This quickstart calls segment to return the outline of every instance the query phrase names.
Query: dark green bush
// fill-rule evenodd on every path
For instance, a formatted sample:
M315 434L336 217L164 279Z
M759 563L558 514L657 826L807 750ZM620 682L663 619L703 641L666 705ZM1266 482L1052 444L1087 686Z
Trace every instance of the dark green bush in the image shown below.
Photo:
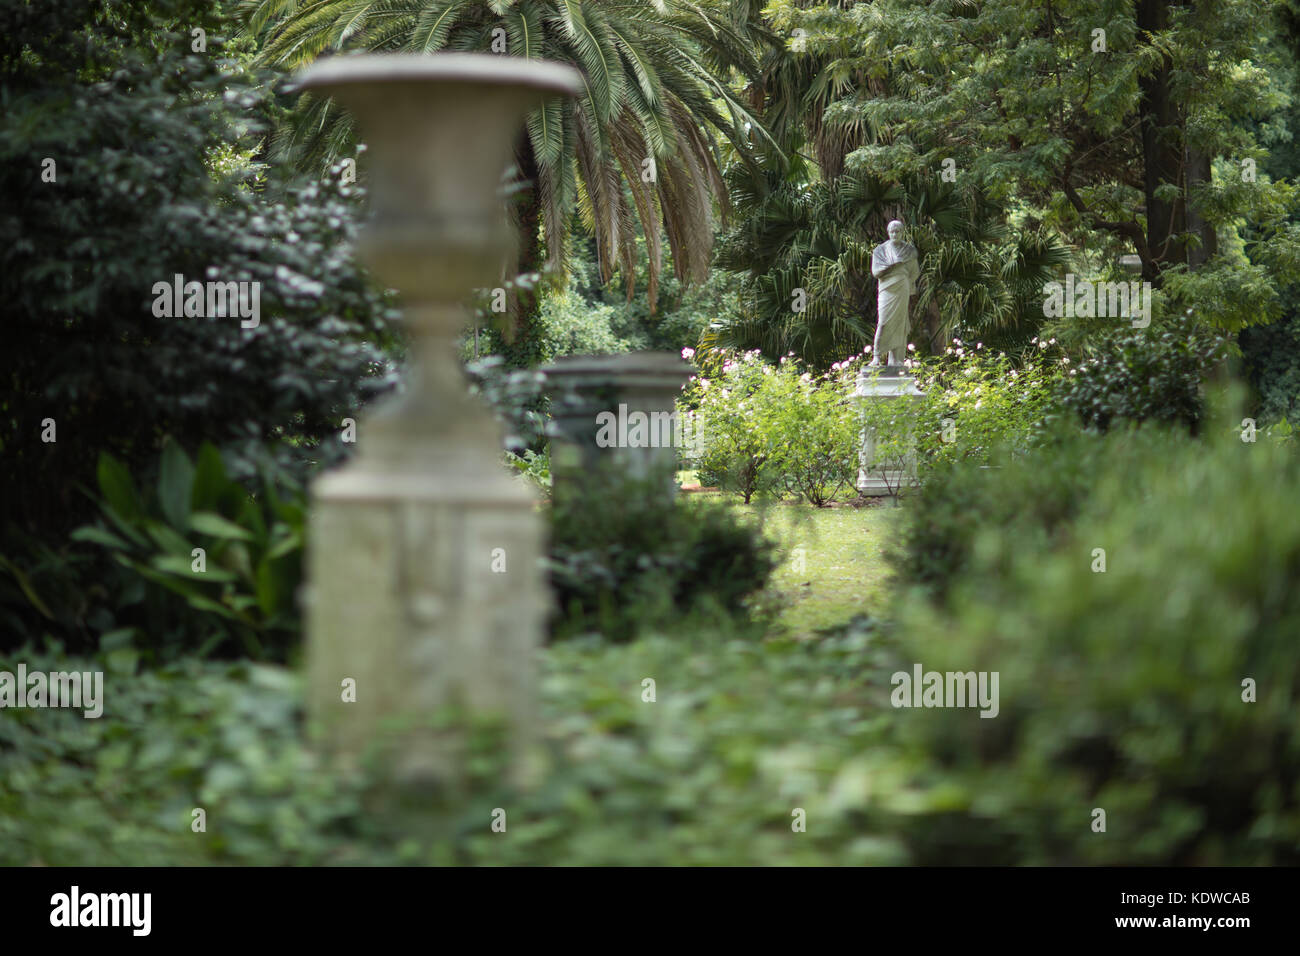
M394 379L383 350L390 312L350 255L361 196L334 178L321 182L279 180L254 154L277 112L268 77L246 70L209 3L163 0L139 7L95 2L57 5L56 25L18 24L24 55L4 59L0 82L6 104L0 124L0 188L8 198L0 215L0 295L6 304L6 346L0 353L0 486L0 526L16 523L49 539L89 517L77 485L91 486L100 450L114 454L134 472L153 463L167 434L193 452L203 440L252 456L274 437L285 465L307 466L341 457L340 422ZM253 281L261 283L261 322L256 328L241 328L239 318L154 316L154 285L178 274L188 280ZM193 26L208 29L207 53L191 52ZM56 181L42 182L43 159L55 159ZM42 420L57 424L57 441L43 441ZM255 478L255 466L231 460L242 478Z
M0 730L0 865L199 865L204 863L287 864L349 862L348 837L359 826L359 782L323 772L301 741L301 695L297 676L269 665L223 664L186 659L155 669L138 669L137 652L124 648L86 659L30 651L0 653L0 669L14 672L20 660L31 670L103 671L103 715L86 720L80 711L54 708L5 710ZM194 809L206 811L206 832L195 832Z
M551 550L548 565L559 614L554 630L557 637L597 630L610 640L630 640L647 627L671 626L690 613L719 613L730 618L744 618L750 599L765 588L775 566L774 545L721 504L668 500L664 481L627 478L612 470L588 476L581 489L557 489L551 513Z
M1038 434L1038 446L1027 449L1018 446L994 453L993 458L1006 464L991 467L968 461L932 469L912 498L899 544L886 552L899 577L925 590L934 601L943 602L952 584L970 561L978 532L991 526L1029 544L1053 540L1065 529L1091 491L1091 483L1102 456L1113 453L1113 444L1063 423L1056 423L1051 429Z
M1269 325L1250 327L1239 332L1239 341L1243 354L1245 374L1258 395L1258 406L1254 413L1262 423L1272 423L1285 419L1293 422L1300 419L1300 303L1292 303L1279 320Z
M507 450L514 454L522 454L526 449L540 453L547 445L546 433L548 418L549 399L545 394L545 376L534 369L522 369L509 367L501 356L494 355L467 363L466 370L472 392L479 394L505 428L505 443Z
M1203 382L1207 373L1225 356L1226 338L1185 318L1166 325L1154 324L1144 329L1125 328L1103 335L1076 369L1059 383L1059 400L1089 430L1104 431L1119 422L1152 422L1183 425L1196 434L1204 413Z
M235 26L211 0L155 0L143 5L102 0L50 0L38 3L0 2L0 173L0 298L5 304L5 346L0 351L0 615L0 646L51 633L76 646L106 622L89 620L107 563L68 549L67 534L96 515L90 496L101 451L109 453L137 477L155 471L166 435L194 454L205 440L220 448L233 477L255 488L264 467L297 481L350 450L338 438L343 421L395 381L389 305L352 258L351 245L363 196L334 177L321 182L282 179L257 159L278 108L271 77L248 69L248 42L231 40ZM189 280L260 282L260 325L242 329L238 318L153 316L154 286L178 274ZM207 52L192 52L193 28L206 29ZM55 161L53 182L42 180L46 158ZM53 419L53 442L42 423Z
M1224 426L1201 442L1152 429L1118 430L1102 439L1073 518L1050 535L1024 535L1024 524L1003 525L1006 509L976 516L980 525L945 609L921 600L907 603L898 623L905 671L919 661L925 670L1000 673L1000 713L992 720L968 709L897 710L902 747L925 767L912 780L927 795L913 807L905 832L918 862L1065 864L1297 864L1300 860L1300 661L1295 651L1300 623L1300 510L1300 461L1278 441L1242 442L1238 428ZM1007 468L973 506L1008 499L1032 508L1033 472L1078 470L1070 445ZM1106 811L1106 832L1092 830L1096 808ZM1244 701L1246 679L1257 682L1257 701Z

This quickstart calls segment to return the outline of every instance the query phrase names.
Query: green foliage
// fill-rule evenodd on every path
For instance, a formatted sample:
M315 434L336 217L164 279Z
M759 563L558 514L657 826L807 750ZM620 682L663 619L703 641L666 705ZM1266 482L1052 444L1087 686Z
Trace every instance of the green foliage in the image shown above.
M557 495L551 513L550 579L560 614L554 630L559 637L595 631L614 641L630 640L648 628L669 627L690 615L744 621L754 596L766 586L775 566L773 544L722 506L674 501L666 495L666 479L627 478L608 468Z
M820 375L805 370L796 362L788 358L780 363L771 375L764 376L760 397L763 419L759 424L767 449L767 464L778 476L783 490L817 507L824 507L838 496L853 489L858 470L859 409L852 396L853 376L839 367Z
M585 76L583 95L553 99L530 113L517 154L519 178L533 186L519 216L524 234L522 271L540 269L539 228L545 233L545 262L557 270L563 263L566 236L578 221L595 237L602 280L608 282L617 268L627 278L637 271L639 225L648 267L647 300L653 311L664 266L661 245L667 243L677 279L702 282L707 274L713 240L714 203L728 202L715 157L714 131L747 153L749 129L762 136L762 127L728 81L733 70L750 75L756 69L751 41L742 24L712 6L674 1L650 4L601 4L537 0L490 4L445 0L326 0L306 6L274 0L247 0L247 31L261 40L260 61L283 70L299 69L326 52L357 50L426 54L439 51L482 52L571 64ZM315 165L347 149L350 123L333 102L306 95L279 140ZM498 28L505 31L505 50L496 46ZM645 176L647 159L655 162L654 176Z
M765 385L773 370L771 365L763 361L757 351L733 355L715 351L701 356L701 375L690 383L696 405L693 422L702 446L698 462L699 477L702 484L740 495L748 505L756 493L771 491L776 481L775 471L768 467L769 442L766 427ZM691 414L686 406L681 405L678 415Z
M543 298L537 317L539 327L538 334L543 342L543 356L547 362L560 356L594 354L609 354L628 351L630 343L618 335L613 326L616 310L608 304L590 304L569 289Z
M898 711L900 745L920 762L912 782L923 791L905 834L918 862L1050 864L1294 865L1300 861L1300 723L1300 665L1294 652L1300 605L1294 582L1300 570L1300 460L1276 441L1244 442L1231 422L1222 422L1202 442L1149 427L1081 438L1004 469L972 505L979 527L946 609L911 601L900 618L903 660L937 671L987 671L1000 673L1000 712L994 720L954 708ZM1058 512L1004 523L1007 499L1021 509L1036 508L1042 473L1078 475L1080 450L1086 457L1083 480L1075 483L1067 517ZM1092 831L1094 807L1106 810L1106 832Z
M1256 415L1262 422L1274 422L1284 418L1300 421L1300 310L1293 304L1276 323L1243 329L1238 339L1243 355L1246 379L1254 386L1258 396Z
M1179 424L1196 433L1204 413L1202 386L1206 374L1227 355L1225 337L1188 318L1143 329L1120 329L1100 338L1090 356L1060 383L1060 403L1079 418L1085 428L1102 431L1121 421Z
M627 343L629 350L679 351L685 348L696 349L712 323L721 316L733 314L738 307L738 284L735 277L723 270L712 268L702 283L686 283L674 276L663 277L660 281L655 309L651 310L649 300L634 293L648 282L648 274L641 266L634 277L614 276L610 283L602 283L595 259L580 258L576 253L569 262L574 285L588 301L606 304L613 308L611 324L617 335Z
M701 373L684 398L678 414L693 414L702 449L697 460L701 482L742 496L746 503L760 494L793 495L821 508L854 486L858 471L861 428L875 428L877 467L900 470L916 467L922 475L963 461L993 465L1001 448L1011 453L1028 443L1051 407L1051 386L1061 375L1046 354L1035 348L1022 362L956 341L943 356L914 363L911 371L923 395L909 399L861 402L854 398L859 372L866 368L862 355L834 363L826 373L813 373L789 356L776 365L764 362L756 350L741 354L718 350L701 354Z
M120 567L118 579L108 584L108 597L117 601L108 630L115 645L128 642L157 660L170 660L179 655L242 654L255 658L284 661L297 646L301 627L296 599L302 576L306 500L300 489L279 487L267 476L260 497L251 497L240 483L228 477L217 448L205 442L193 463L174 442L164 444L156 486L141 494L122 462L101 453L98 470L103 521L74 531L71 538L105 547Z
M771 165L759 171L739 160L726 170L731 189L746 211L720 243L717 264L742 277L739 307L733 314L719 316L704 339L705 346L758 349L771 359L790 353L820 370L871 342L876 320L877 284L871 273L871 250L885 239L888 221L902 216L918 249L922 276L915 301L912 337L926 354L949 334L979 336L997 345L1023 344L1041 325L1041 286L1069 256L1057 237L1041 230L1010 229L1000 221L1005 210L969 180L953 186L927 174L907 174L901 180L854 168L830 182L790 182L787 173Z
M853 486L857 471L858 414L851 398L851 376L838 365L827 373L815 374L788 356L775 365L764 362L757 350L738 354L727 351L708 352L697 392L687 400L698 404L694 418L702 446L699 463L701 481L741 495L748 504L756 493L790 494L821 508Z
M545 394L545 379L543 374L535 370L510 367L500 355L491 355L468 363L465 367L471 391L481 396L504 426L506 432L505 445L509 453L522 454L526 448L538 451L545 447L549 400Z
M202 663L190 657L156 669L138 669L135 651L119 649L90 659L29 651L0 657L0 668L13 672L20 661L31 670L103 671L103 716L86 720L80 711L53 708L5 710L0 726L0 863L7 865L167 865L349 862L347 831L361 825L359 784L322 770L300 739L301 694L298 676L269 665ZM193 831L195 807L207 810L207 832Z
M477 343L480 355L499 355L515 368L532 367L569 355L610 354L632 351L675 351L696 346L710 323L718 316L734 309L735 295L729 274L713 269L703 283L688 285L671 276L661 279L656 310L652 312L645 297L624 294L648 281L642 267L630 279L617 273L610 282L602 281L592 242L572 242L567 276L560 285L557 276L536 286L536 305L532 333L524 346L506 342L505 330L491 323L501 317L488 309L488 297L480 290L478 316L482 328ZM462 343L462 353L467 360L473 355L473 339L467 336ZM508 294L516 285L505 283Z
M1294 18L1276 17L1273 0L1225 0L1135 4L1126 0L1001 0L917 5L911 0L832 5L776 0L762 10L776 34L803 38L784 54L766 91L782 117L800 117L827 184L854 174L903 187L944 177L968 195L984 194L999 207L996 225L1074 248L1083 274L1103 271L1122 255L1137 255L1146 281L1165 286L1175 311L1194 309L1199 318L1227 332L1273 319L1281 289L1300 277L1294 185L1270 179L1266 170L1277 168L1261 141L1287 153L1288 93L1294 89ZM928 278L949 269L959 280L956 297L991 315L1004 301L998 291L965 285L989 240L981 236L970 250L957 243L922 266ZM1022 311L1019 341L995 341L989 328L978 333L990 345L1011 349L1036 332L1032 315ZM1023 263L1063 264L1028 250Z
M94 612L98 600L95 583L103 577L103 561L63 541L48 543L40 536L12 528L6 537L4 554L0 554L0 649L56 635L62 635L71 646L94 648L96 627L111 623Z
M552 486L552 479L549 448L542 454L529 449L524 449L522 456L506 451L507 464L529 479L544 497L550 498Z
M350 257L359 194L330 181L281 180L256 162L230 160L231 153L254 156L277 111L267 76L244 68L247 46L232 45L212 3L165 0L132 6L95 2L4 5L6 54L0 64L0 188L9 197L0 216L0 294L6 303L6 347L0 351L0 485L0 533L8 539L19 526L53 544L91 514L77 487L91 485L101 450L121 460L134 473L154 466L164 434L194 450L206 439L225 451L238 478L252 480L269 439L278 464L298 477L346 451L336 437L342 419L393 382L387 304ZM260 282L261 323L242 329L238 318L154 316L155 283L171 283L178 273L187 280ZM206 27L208 52L192 54L190 29ZM57 442L43 442L41 422L50 417L57 423ZM41 181L46 157L56 159L55 182Z
M307 751L301 736L302 686L297 674L267 665L183 662L137 673L128 656L75 658L43 652L0 658L0 668L105 670L105 714L96 721L59 709L8 711L0 725L0 865L667 865L898 864L907 858L890 824L874 811L875 795L897 776L886 769L887 703L863 693L863 678L880 658L873 629L815 642L756 642L684 629L678 624L628 645L574 639L551 646L540 659L541 724L547 773L538 788L520 791L508 786L498 737L477 730L469 739L469 791L459 797L428 788L419 795L419 810L434 826L393 829L384 818L372 771L341 774ZM490 832L495 807L509 808L507 835ZM658 702L641 701L647 675L658 680ZM807 812L807 833L791 833L795 807ZM194 832L192 810L207 811L207 832Z
M899 548L889 551L889 559L900 578L923 589L934 601L944 602L954 582L970 563L980 530L991 527L1032 547L1036 542L1054 540L1075 516L1089 492L1091 479L1108 447L1097 436L1080 433L1074 428L1059 422L1028 451L1012 437L1007 446L995 447L990 458L1000 465L989 467L975 457L930 470L918 489L906 514Z
M1053 408L1053 388L1063 375L1062 358L1044 342L1016 361L977 342L973 348L957 338L941 357L920 362L914 372L923 397L915 406L924 423L917 431L918 464L921 475L961 462L989 465L998 464L998 451L1013 452L1029 444Z

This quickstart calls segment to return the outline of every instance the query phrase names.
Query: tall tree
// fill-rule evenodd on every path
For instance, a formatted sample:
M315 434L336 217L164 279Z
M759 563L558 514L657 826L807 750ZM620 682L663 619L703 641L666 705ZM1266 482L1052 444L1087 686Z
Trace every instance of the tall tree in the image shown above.
M775 4L746 10L748 31L767 39L758 74L745 90L750 103L762 116L782 151L763 149L760 163L732 163L725 172L729 187L743 213L720 247L718 265L746 276L739 315L719 320L703 343L760 349L772 356L793 352L813 364L826 365L870 343L875 321L876 284L869 267L872 247L883 238L890 218L907 220L922 257L923 278L915 308L918 345L932 350L950 333L969 334L1008 347L1031 338L1041 318L1041 286L1068 253L1054 232L1031 222L1008 226L1004 198L969 177L949 177L940 169L903 168L871 169L870 161L880 147L895 142L890 126L869 121L853 105L897 94L890 85L906 82L881 69L878 60L863 56L864 41L852 0L826 4ZM934 132L916 131L913 142L935 142Z
M803 29L811 50L842 46L845 34L857 40L853 56L838 58L833 69L842 74L860 70L885 80L885 94L856 90L827 108L827 123L852 122L871 130L874 138L848 158L855 167L887 177L933 174L949 159L960 180L965 177L1064 234L1099 267L1125 253L1138 255L1143 273L1178 311L1191 307L1221 328L1237 328L1278 314L1278 281L1296 273L1297 237L1286 219L1294 200L1292 188L1253 174L1264 157L1247 124L1251 116L1267 116L1285 99L1276 79L1269 3L1263 0L936 0L876 0L843 8L806 9L792 0L776 0L767 10L782 33ZM1248 237L1237 229L1243 221L1253 230Z
M638 223L649 262L647 294L653 309L663 265L660 251L665 237L679 280L702 280L711 260L715 208L725 216L728 201L710 128L730 139L738 150L748 150L748 131L762 128L725 80L732 69L751 74L757 69L748 36L719 5L657 0L250 0L245 5L248 29L262 38L262 60L283 69L298 69L322 54L351 49L388 52L483 51L570 63L583 72L586 93L572 102L556 100L531 114L517 150L518 171L530 184L517 211L524 237L517 269L525 273L562 266L568 229L574 210L595 237L603 280L608 281L616 268L624 271L630 298L638 250ZM291 128L292 143L314 157L337 155L349 138L348 126L331 102L304 103L303 121ZM522 320L513 349L522 362L530 357L528 318Z

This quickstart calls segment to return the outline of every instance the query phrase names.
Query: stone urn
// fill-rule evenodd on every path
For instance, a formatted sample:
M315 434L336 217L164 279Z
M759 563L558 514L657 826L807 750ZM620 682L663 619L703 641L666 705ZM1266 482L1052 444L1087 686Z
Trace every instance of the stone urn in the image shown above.
M403 395L359 420L356 457L347 464L313 483L306 600L308 717L321 746L339 758L356 758L376 744L394 776L404 781L455 777L465 721L448 713L501 719L519 768L531 751L534 711L534 661L549 603L538 563L545 539L532 494L508 474L500 460L501 434L489 411L470 395L455 353L455 339L470 319L461 304L472 288L494 285L515 238L501 196L502 178L527 112L553 96L579 93L580 73L562 64L482 54L334 56L320 61L300 75L299 86L335 100L353 114L364 143L373 213L360 238L359 255L379 280L401 292L410 364Z
M668 496L677 493L676 474L679 450L692 438L678 418L675 403L693 368L675 352L644 351L609 355L588 355L563 357L542 368L551 402L552 428L552 468L557 496L586 484L586 477L598 483L605 470L660 482Z

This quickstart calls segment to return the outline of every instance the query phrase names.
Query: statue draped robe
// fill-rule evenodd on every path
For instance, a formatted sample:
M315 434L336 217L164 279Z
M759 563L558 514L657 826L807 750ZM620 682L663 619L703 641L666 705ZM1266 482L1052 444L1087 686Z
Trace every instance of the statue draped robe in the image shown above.
M873 361L885 362L892 351L900 363L905 358L909 319L909 301L915 290L920 273L916 248L911 244L890 240L875 247L872 253L872 272L878 281L878 321L873 348Z

